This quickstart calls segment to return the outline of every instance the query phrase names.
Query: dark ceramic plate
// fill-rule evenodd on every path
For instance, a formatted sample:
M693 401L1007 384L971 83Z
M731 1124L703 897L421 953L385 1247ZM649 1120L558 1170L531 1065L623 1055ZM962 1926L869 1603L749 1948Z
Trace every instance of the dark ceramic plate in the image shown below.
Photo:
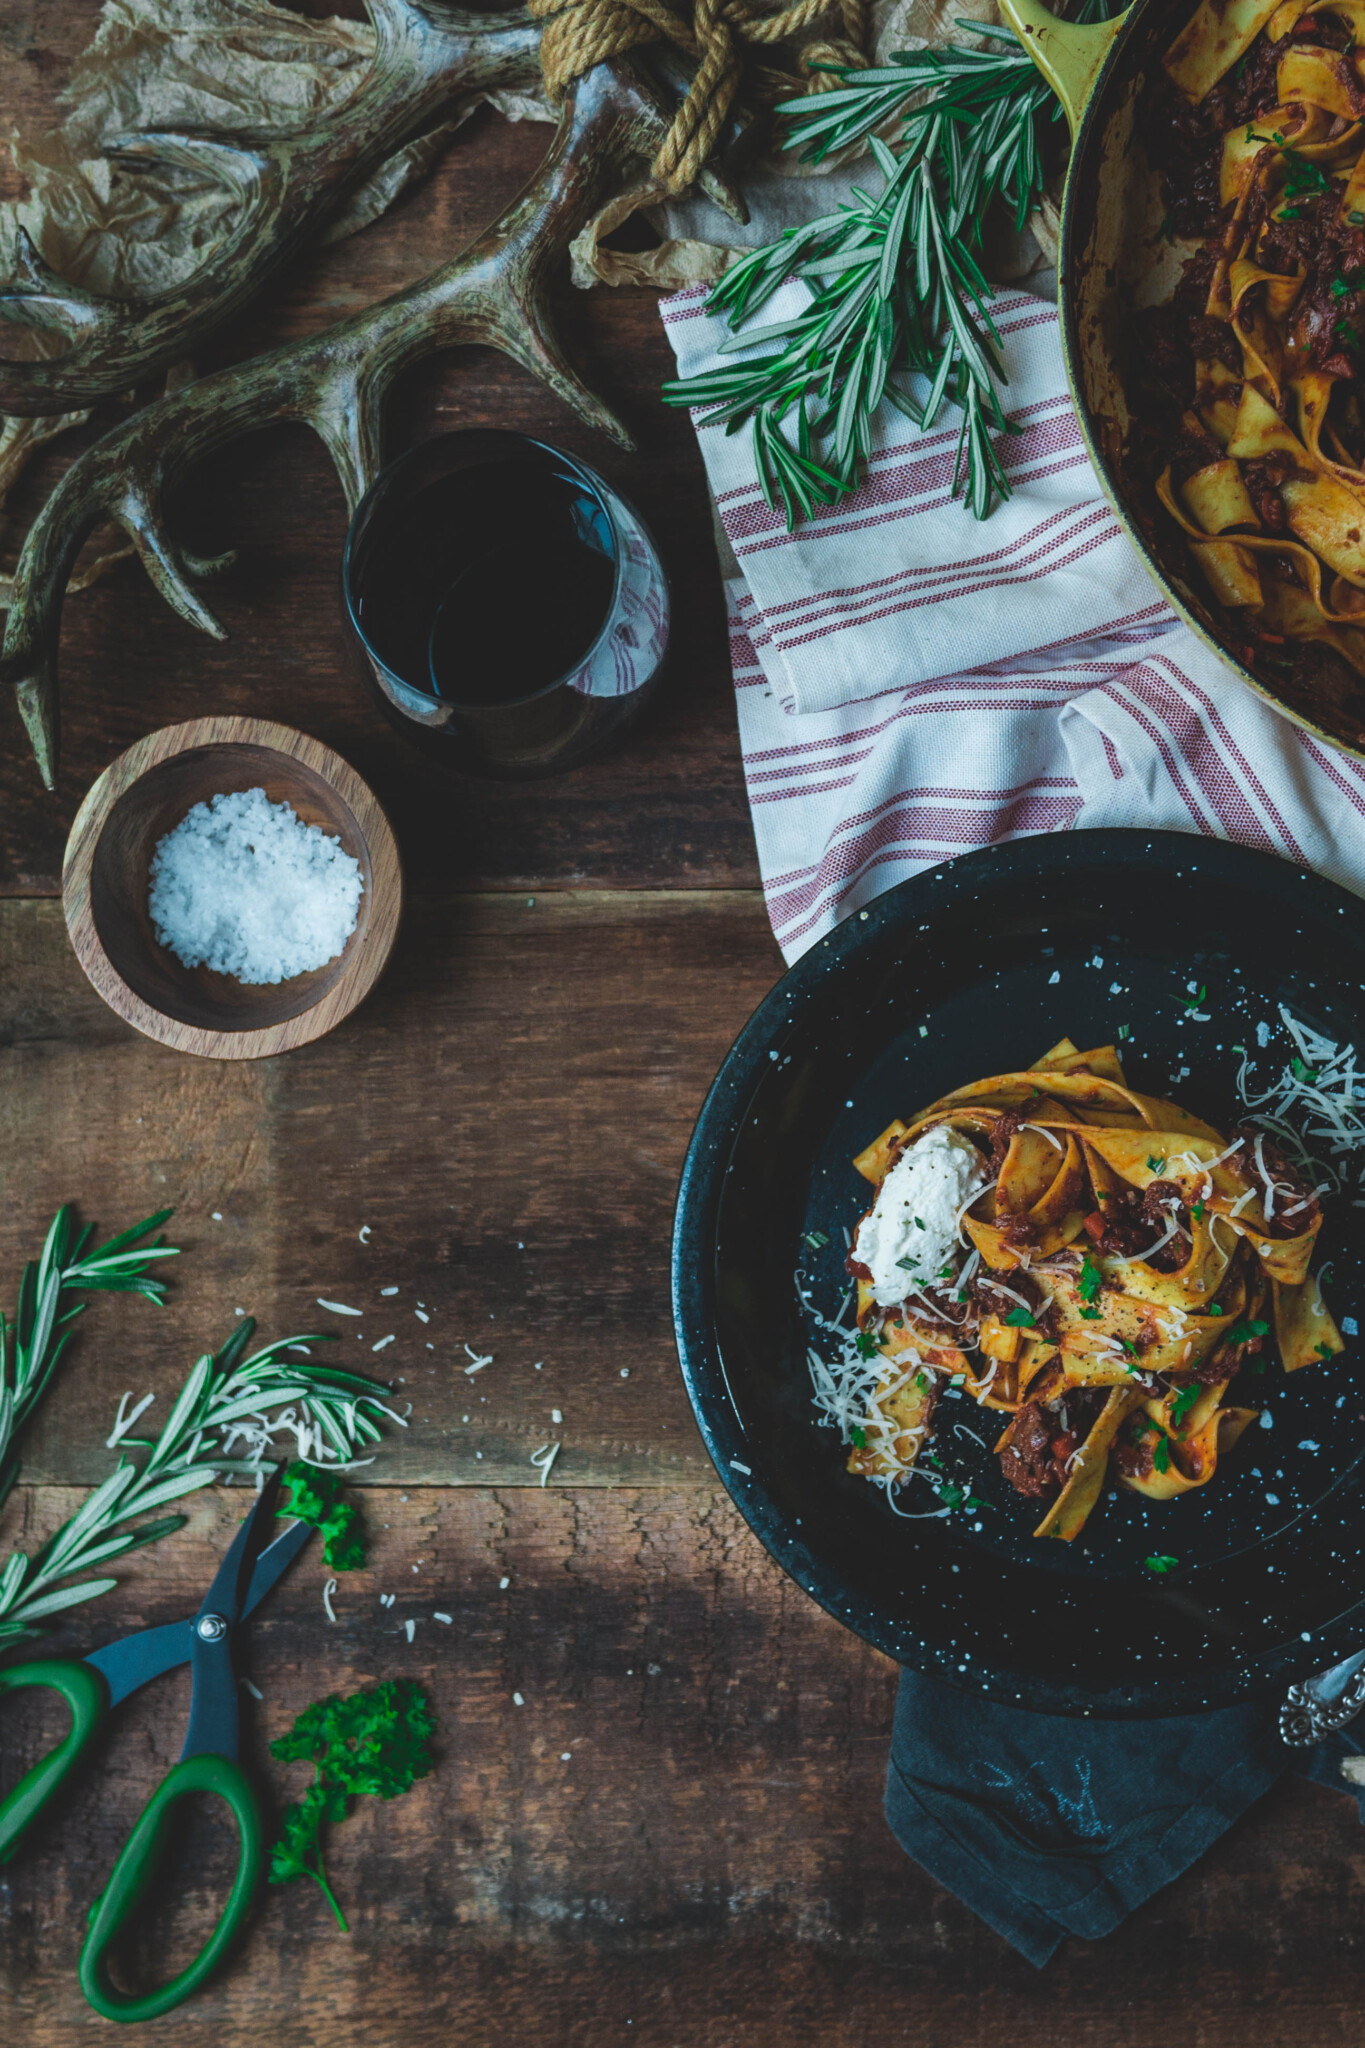
M773 1557L831 1613L896 1659L959 1686L1049 1711L1142 1715L1181 1712L1274 1691L1354 1650L1365 1635L1365 1506L1361 1492L1365 1407L1353 1343L1335 1366L1285 1377L1276 1358L1248 1385L1266 1413L1207 1487L1163 1506L1108 1490L1076 1545L1031 1538L1038 1510L1005 1485L988 1448L999 1426L967 1399L940 1404L936 1446L950 1479L986 1505L942 1518L901 1519L876 1488L847 1474L837 1432L821 1424L812 1402L806 1349L825 1340L796 1293L797 1270L813 1310L833 1318L846 1291L845 1236L869 1198L849 1159L890 1121L973 1079L1025 1066L1064 1034L1083 1047L1119 1038L1130 1084L1178 1100L1221 1127L1238 1121L1236 1044L1250 1048L1262 1086L1293 1054L1278 1006L1339 1042L1365 1046L1365 904L1311 873L1237 846L1180 835L1112 831L1023 839L925 872L851 917L785 975L739 1036L704 1105L683 1171L672 1250L675 1326L685 1379L707 1448L738 1507ZM1339 1320L1365 1307L1365 1210L1330 1201L1320 1243L1333 1268L1327 1296ZM920 1511L938 1506L926 1483L913 1479L900 1504ZM1155 1554L1178 1562L1159 1577L1144 1562Z

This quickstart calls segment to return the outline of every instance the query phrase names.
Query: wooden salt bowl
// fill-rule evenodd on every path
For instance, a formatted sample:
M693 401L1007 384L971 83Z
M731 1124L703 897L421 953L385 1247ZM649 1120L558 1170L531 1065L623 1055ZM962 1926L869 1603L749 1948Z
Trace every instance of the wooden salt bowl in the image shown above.
M149 1037L180 1051L220 1059L258 1058L288 1051L324 1035L363 1001L387 965L400 921L404 887L392 829L372 792L350 766L327 746L284 725L239 717L208 717L161 729L128 748L92 785L72 826L63 863L63 906L75 955L98 993L121 1018ZM303 822L336 836L360 867L364 887L356 924L341 954L319 968L276 984L248 985L204 967L188 968L155 938L147 904L154 847L196 804L219 793L262 787L272 802L287 802Z

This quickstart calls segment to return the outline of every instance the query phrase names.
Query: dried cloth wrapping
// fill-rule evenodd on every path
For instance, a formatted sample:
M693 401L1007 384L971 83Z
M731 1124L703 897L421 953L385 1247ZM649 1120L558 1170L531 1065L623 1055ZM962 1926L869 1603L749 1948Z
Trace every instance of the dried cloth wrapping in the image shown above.
M1312 1751L1290 1751L1278 1739L1275 1710L1257 1703L1145 1723L1053 1716L950 1690L933 1679L902 1670L884 1801L887 1818L903 1849L1038 1966L1047 1961L1066 1934L1097 1941L1187 1868L1289 1769L1353 1797L1365 1819L1365 1794L1343 1784L1341 1759L1360 1753L1353 1724Z
M117 137L161 130L229 137L245 131L270 137L299 131L352 95L370 67L377 39L369 22L308 18L259 0L105 0L95 38L74 64L60 103L69 110L60 128L10 142L15 164L32 189L25 200L0 207L0 270L14 273L14 226L23 224L49 263L73 282L115 297L143 297L169 289L191 274L235 223L241 198L210 170L165 161L126 171L104 154ZM472 96L433 135L421 137L380 168L329 229L328 239L340 239L380 216L476 104ZM531 95L489 95L508 118L553 118L544 103Z

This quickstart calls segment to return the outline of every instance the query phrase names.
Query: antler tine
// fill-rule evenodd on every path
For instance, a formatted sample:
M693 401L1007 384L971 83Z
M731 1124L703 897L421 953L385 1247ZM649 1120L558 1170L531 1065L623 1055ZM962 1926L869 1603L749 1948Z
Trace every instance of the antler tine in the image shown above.
M468 249L432 275L331 327L165 395L113 427L72 464L30 529L15 573L0 676L13 683L44 781L54 786L58 744L57 646L66 582L86 533L102 517L124 526L159 590L188 622L212 633L222 632L192 586L206 566L179 550L166 534L161 507L174 480L213 447L265 425L295 419L309 424L328 446L352 508L379 470L383 400L395 377L413 361L452 345L482 341L510 354L590 423L626 447L634 445L623 426L572 370L557 339L548 305L549 268L620 183L653 159L669 123L654 89L626 59L596 67L566 93L556 138L529 188Z
M244 186L248 197L240 225L187 281L168 291L140 301L103 298L66 282L33 250L20 284L0 294L0 319L57 330L71 342L62 354L40 361L0 361L0 413L47 414L89 406L190 355L204 335L249 300L294 253L312 240L387 159L433 122L452 101L485 90L534 86L539 80L540 25L523 12L475 15L447 7L439 0L366 0L378 40L374 60L357 92L309 131L281 138L246 131L234 136L147 135L120 138L111 151L124 161L193 154L216 150L227 181Z

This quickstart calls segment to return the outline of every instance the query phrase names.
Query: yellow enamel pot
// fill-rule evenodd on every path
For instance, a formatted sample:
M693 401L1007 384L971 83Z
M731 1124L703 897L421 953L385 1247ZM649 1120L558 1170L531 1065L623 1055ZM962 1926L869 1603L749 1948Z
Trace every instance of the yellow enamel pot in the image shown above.
M1162 230L1167 211L1156 167L1149 162L1142 141L1142 96L1161 75L1161 57L1194 11L1194 0L1137 0L1120 18L1085 26L1060 20L1036 0L1000 0L1001 11L1059 97L1073 138L1059 229L1058 296L1066 373L1088 452L1116 515L1168 600L1235 676L1305 730L1365 760L1365 683L1343 664L1304 684L1258 666L1254 645L1212 607L1180 533L1156 496L1153 460L1143 458L1144 415L1129 356L1139 334L1133 316L1143 308L1167 301L1196 243L1171 241Z

